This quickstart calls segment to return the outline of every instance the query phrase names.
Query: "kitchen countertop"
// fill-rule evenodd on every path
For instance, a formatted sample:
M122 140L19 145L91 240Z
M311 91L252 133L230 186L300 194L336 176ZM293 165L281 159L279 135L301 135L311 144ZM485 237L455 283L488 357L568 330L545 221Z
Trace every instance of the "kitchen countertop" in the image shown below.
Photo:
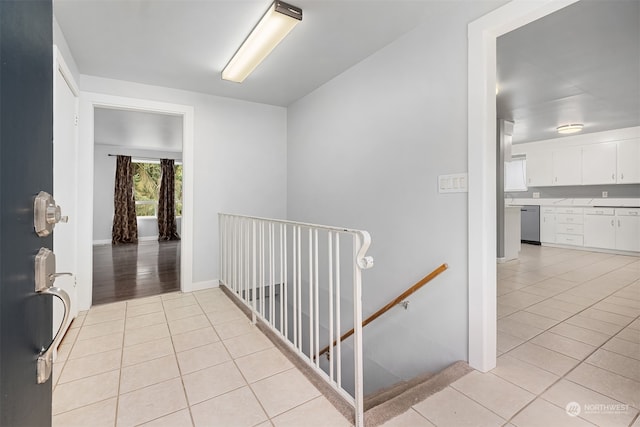
M561 207L565 206L586 207L592 207L596 206L601 207L640 207L640 198L535 198L515 198L505 197L505 206L518 206L529 205L550 206Z

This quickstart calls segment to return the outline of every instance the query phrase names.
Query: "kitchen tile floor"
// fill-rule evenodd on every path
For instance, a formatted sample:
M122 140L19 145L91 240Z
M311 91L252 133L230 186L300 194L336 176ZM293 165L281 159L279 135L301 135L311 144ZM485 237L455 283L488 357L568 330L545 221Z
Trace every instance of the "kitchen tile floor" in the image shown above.
M488 373L472 372L386 423L385 427L434 426L538 426L542 427L569 426L640 426L640 258L528 245L523 245L519 260L498 265L498 280L497 367ZM567 407L577 410L569 416Z
M53 422L54 426L195 426L346 426L351 425L218 288L188 294L176 293L97 306L75 319L60 348L54 365Z
M189 294L175 293L94 307L76 318L60 348L54 371L53 426L126 426L135 425L178 426L328 426L350 425L333 407L218 288ZM640 258L634 257L523 245L520 260L498 265L498 366L489 373L472 372L384 425L389 426L640 426ZM565 408L574 401L580 414L569 416Z

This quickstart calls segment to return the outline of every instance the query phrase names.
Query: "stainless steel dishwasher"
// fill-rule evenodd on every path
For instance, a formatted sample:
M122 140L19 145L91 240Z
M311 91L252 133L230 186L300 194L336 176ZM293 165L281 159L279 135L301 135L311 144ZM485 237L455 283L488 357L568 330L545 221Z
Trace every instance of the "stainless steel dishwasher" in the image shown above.
M527 205L521 207L521 242L531 244L540 245L540 206L536 205Z

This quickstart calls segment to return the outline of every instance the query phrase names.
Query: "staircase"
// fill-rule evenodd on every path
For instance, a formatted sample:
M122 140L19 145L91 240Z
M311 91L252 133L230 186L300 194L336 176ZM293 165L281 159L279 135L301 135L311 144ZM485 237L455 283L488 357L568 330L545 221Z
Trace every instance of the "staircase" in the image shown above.
M468 367L461 361L436 374L426 374L382 389L365 398L364 393L362 328L398 305L407 307L408 297L449 267L443 264L363 321L362 314L362 285L361 270L373 267L373 259L365 255L372 240L366 231L296 222L226 214L219 214L220 244L220 286L247 315L287 356L334 405L339 410L358 427L366 425L377 425L410 408L413 403L436 392L469 371ZM394 381L398 377L390 373L382 384Z

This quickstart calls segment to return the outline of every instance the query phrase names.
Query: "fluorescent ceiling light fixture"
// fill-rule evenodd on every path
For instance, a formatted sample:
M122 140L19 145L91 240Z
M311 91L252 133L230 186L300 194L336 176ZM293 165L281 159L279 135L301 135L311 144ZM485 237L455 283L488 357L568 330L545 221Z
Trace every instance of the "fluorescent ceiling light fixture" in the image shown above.
M583 124L567 124L569 125L565 125L557 127L557 132L560 134L569 134L578 132L582 131L582 130L584 126Z
M302 13L301 9L278 0L276 0L270 7L231 59L222 72L222 79L240 83L250 74L302 19Z

